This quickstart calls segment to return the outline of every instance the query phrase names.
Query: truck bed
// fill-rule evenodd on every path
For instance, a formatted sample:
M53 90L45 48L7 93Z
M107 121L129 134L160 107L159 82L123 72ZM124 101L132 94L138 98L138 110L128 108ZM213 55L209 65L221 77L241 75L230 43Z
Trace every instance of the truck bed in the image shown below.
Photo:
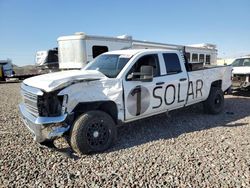
M200 68L194 69L190 71L190 70L188 71L189 79L191 80L199 78L203 80L206 80L206 82L204 82L204 85L205 89L209 91L210 87L211 87L211 83L215 81L216 80L220 80L221 82L221 87L223 91L225 91L230 87L231 87L232 66L217 66L207 65ZM209 94L209 92L205 92L208 94Z
M188 63L188 65L186 67L188 72L200 70L215 68L227 67L229 65L215 65L205 64L205 65L202 63Z

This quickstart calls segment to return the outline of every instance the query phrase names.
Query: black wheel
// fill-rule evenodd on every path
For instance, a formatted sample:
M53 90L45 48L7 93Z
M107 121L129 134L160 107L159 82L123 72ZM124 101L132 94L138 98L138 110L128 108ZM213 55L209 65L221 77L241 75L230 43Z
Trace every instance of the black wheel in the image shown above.
M222 88L215 87L211 87L211 89L209 95L207 99L204 103L204 111L211 114L218 114L223 111L224 105L224 95L222 90L220 89Z
M81 115L74 123L71 129L70 136L70 144L73 150L77 152L82 154L93 153L103 151L110 147L111 145L114 141L116 137L117 132L115 123L114 122L110 115L102 111L90 111Z

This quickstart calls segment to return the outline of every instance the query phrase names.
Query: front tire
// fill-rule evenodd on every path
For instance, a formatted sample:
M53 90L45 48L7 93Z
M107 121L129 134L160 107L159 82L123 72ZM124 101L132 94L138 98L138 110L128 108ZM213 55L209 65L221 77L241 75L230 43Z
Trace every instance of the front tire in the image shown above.
M218 114L222 112L224 107L224 95L222 89L218 87L211 87L211 89L209 95L207 99L204 103L204 110L206 113L213 114Z
M70 136L70 144L73 150L77 152L77 153L84 154L100 152L105 150L109 148L114 141L116 137L117 132L115 123L111 116L106 113L102 111L96 111L91 111L84 113L76 120L71 129Z

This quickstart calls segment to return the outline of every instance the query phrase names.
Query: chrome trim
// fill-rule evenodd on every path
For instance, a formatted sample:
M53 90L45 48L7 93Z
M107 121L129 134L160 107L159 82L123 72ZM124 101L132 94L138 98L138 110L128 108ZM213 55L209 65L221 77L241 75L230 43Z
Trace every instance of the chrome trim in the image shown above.
M29 113L24 104L23 103L19 105L20 112L21 112L23 116L33 123L38 125L41 124L47 124L56 123L60 123L64 121L65 121L65 120L67 116L67 114L61 115L63 116L51 117L39 117L41 116L35 117Z
M35 122L33 123L38 124L49 124L56 123L60 123L64 121L65 121L65 120L67 116L67 114L64 114L64 115L56 117L37 117Z
M64 133L69 130L70 126L63 123L65 120L67 116L67 114L61 115L63 116L53 117L36 117L31 114L28 110L23 103L19 105L19 109L21 113L23 121L26 126L30 131L30 132L34 134L34 139L35 141L40 143L46 140L50 140L63 135L63 133Z
M21 85L21 89L31 93L35 95L37 95L42 96L43 94L43 92L39 89L29 86L28 86L23 83Z
M26 85L26 88L21 88L21 92L23 100L23 102L29 112L36 117L38 117L39 116L39 112L37 103L38 101L38 97L37 95L30 92L30 89L27 90L28 87Z

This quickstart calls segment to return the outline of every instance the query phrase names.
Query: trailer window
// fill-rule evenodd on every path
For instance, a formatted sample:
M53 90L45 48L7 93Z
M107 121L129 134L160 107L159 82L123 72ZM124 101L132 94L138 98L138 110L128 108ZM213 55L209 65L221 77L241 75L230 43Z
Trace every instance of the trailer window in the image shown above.
M58 62L58 51L56 50L49 50L47 58L47 63L54 62Z
M163 56L165 62L167 74L174 74L182 72L179 59L177 55L178 54L172 53L164 53Z
M192 54L192 62L198 62L198 54Z
M204 63L204 54L199 54L199 61L200 63Z
M93 58L94 58L103 53L108 52L108 47L106 46L93 46L92 49L92 54Z
M210 58L211 60L210 56L211 55L206 55L206 64L210 64Z
M190 62L190 53L185 53L185 56L188 62Z

